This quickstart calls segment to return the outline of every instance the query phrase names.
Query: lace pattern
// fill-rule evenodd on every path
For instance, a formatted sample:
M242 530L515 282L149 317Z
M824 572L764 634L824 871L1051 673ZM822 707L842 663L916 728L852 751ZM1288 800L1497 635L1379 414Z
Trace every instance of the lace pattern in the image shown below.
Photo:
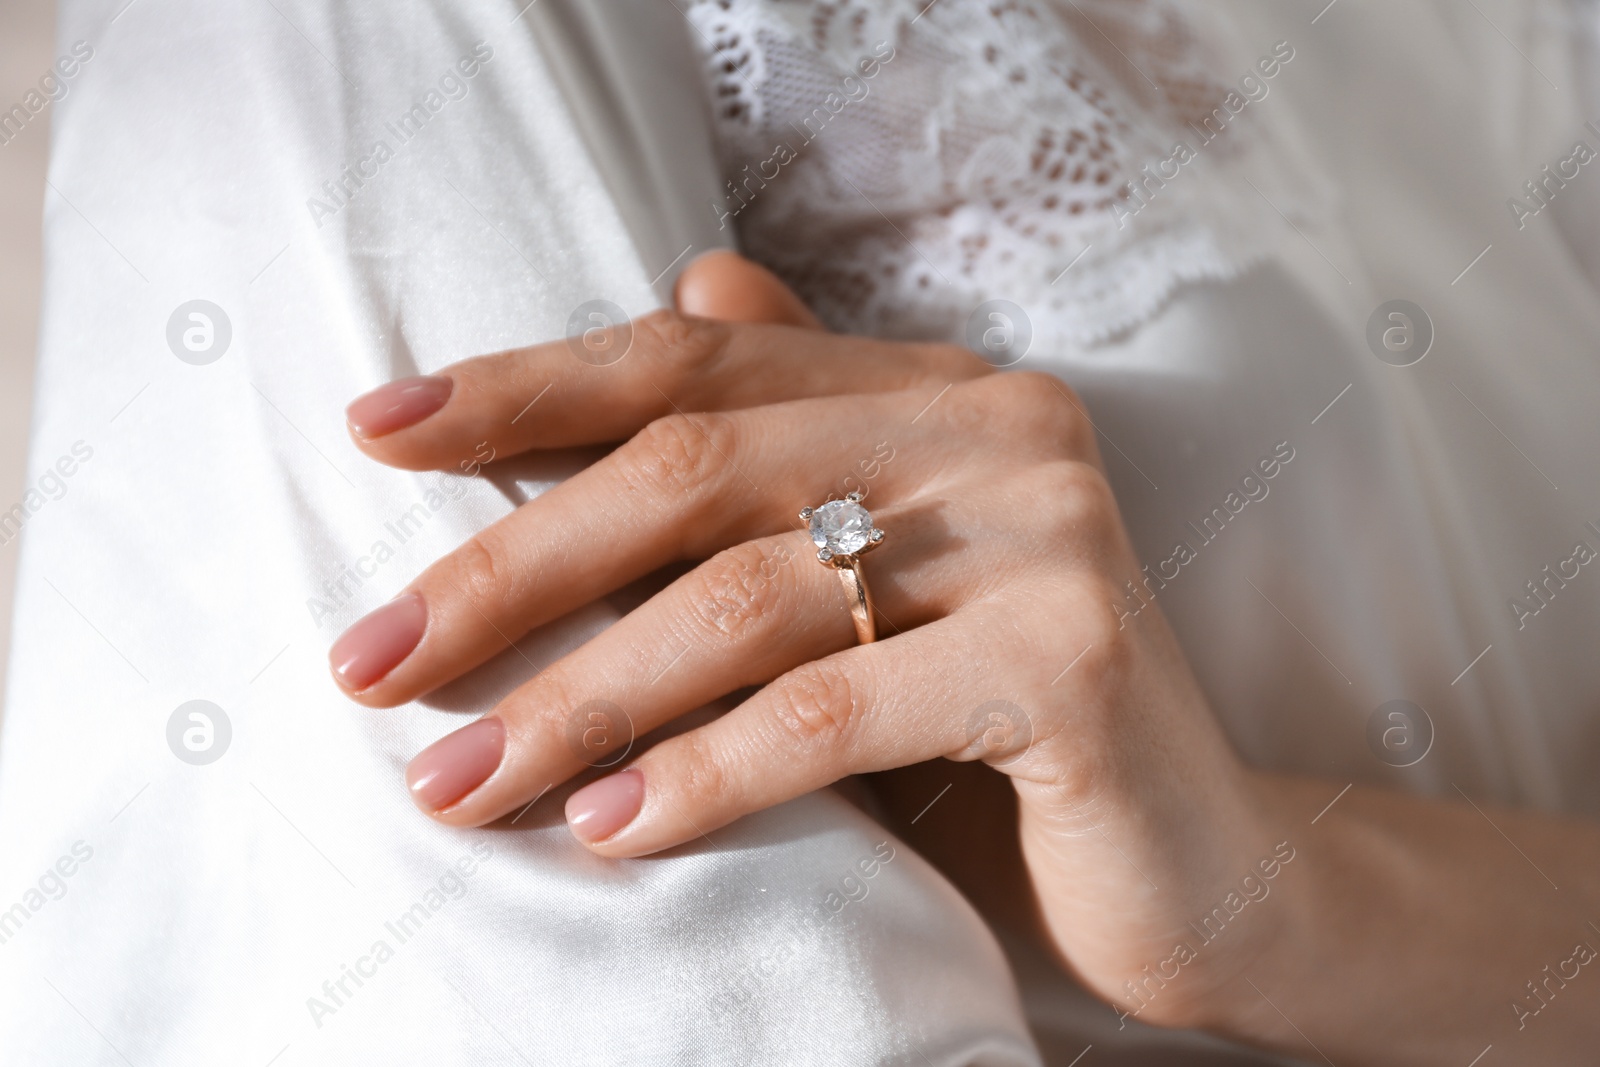
M1039 339L1082 348L1115 337L1152 316L1182 282L1236 276L1314 214L1310 206L1325 197L1311 171L1267 120L1273 80L1292 70L1293 45L1262 43L1259 55L1229 60L1217 46L1227 32L1174 0L878 0L696 0L687 10L702 47L727 187L718 215L738 228L745 251L775 269L836 329L900 337L960 339L971 312L985 299L1006 298L1027 310Z

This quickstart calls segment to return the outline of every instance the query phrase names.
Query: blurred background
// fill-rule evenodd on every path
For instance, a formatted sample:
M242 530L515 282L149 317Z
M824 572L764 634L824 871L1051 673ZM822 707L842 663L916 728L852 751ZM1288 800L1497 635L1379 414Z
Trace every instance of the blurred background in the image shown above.
M0 149L0 513L8 510L22 498L40 295L41 218L48 142L48 123L33 122ZM6 0L0 7L0 100L9 104L21 98L53 60L54 4L51 0ZM0 694L3 690L10 643L12 594L20 539L0 547Z

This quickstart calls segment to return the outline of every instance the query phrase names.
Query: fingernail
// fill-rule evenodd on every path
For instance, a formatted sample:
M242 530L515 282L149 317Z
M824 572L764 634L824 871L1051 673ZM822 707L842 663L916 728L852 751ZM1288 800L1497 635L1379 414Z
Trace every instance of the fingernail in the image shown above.
M610 837L633 821L641 809L644 796L644 781L641 771L630 769L598 780L573 793L567 801L565 810L570 829L582 842L591 843Z
M415 802L424 810L437 812L454 804L482 784L498 767L503 757L505 738L504 724L497 717L487 716L442 738L426 748L414 758L407 769L406 780Z
M357 435L366 439L376 438L412 426L435 413L448 401L453 389L453 380L447 377L423 376L396 380L363 395L351 403L346 410L348 424Z
M356 622L335 641L329 652L330 666L341 684L348 690L360 692L385 677L413 651L422 638L427 622L427 609L420 594L408 593L375 610Z

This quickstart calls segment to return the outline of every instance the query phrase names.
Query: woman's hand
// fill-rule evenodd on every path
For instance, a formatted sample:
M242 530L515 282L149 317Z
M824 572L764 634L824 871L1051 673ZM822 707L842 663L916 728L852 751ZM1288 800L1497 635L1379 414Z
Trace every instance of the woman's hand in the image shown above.
M1023 847L1046 918L1070 964L1105 995L1129 1002L1123 982L1171 956L1175 937L1279 846L1157 608L1127 613L1142 575L1118 515L1083 404L1053 375L995 372L965 349L834 336L811 327L806 310L762 270L726 254L694 264L679 291L686 306L728 318L760 316L798 325L745 324L660 312L634 323L627 357L604 367L584 362L565 341L464 361L433 379L391 385L351 406L352 433L368 456L405 469L452 469L487 443L497 456L626 439L609 456L490 527L422 574L402 597L356 625L333 648L335 675L355 700L375 708L404 704L487 660L528 631L671 563L705 560L599 636L529 680L484 718L428 747L407 774L416 803L440 821L470 827L513 813L602 757L578 744L588 719L615 727L618 708L642 735L743 686L765 686L723 717L662 742L568 798L571 830L600 855L638 857L707 835L736 819L856 774L940 758L988 761L1013 779L1020 798ZM863 564L878 607L878 643L859 646L838 574L821 564L797 511L858 490L887 539ZM1144 1019L1194 1021L1193 998L1234 972L1271 929L1260 922L1187 966L1195 977L1154 998Z
M643 734L743 686L765 687L721 718L667 739L567 799L572 832L602 856L636 857L701 837L740 817L848 776L933 759L984 760L1011 777L1028 875L1056 949L1084 983L1142 1022L1208 1027L1263 1046L1344 1063L1464 1063L1504 1048L1520 1062L1590 1062L1596 986L1585 965L1600 956L1600 828L1580 822L1247 771L1229 749L1143 580L1103 475L1088 414L1066 386L1042 373L997 373L963 349L828 336L777 279L733 255L695 262L678 287L683 314L656 314L636 323L626 359L594 367L563 342L466 361L433 378L394 384L351 405L352 433L369 456L406 469L466 469L483 456L627 440L606 458L475 537L338 640L331 655L337 678L355 700L376 707L405 703L482 663L527 631L670 564L705 560L635 611L513 692L489 715L424 750L407 774L417 804L444 823L477 826L523 807L556 784L601 763L632 727ZM859 646L839 578L818 562L797 510L857 490L888 537L864 564L879 606L879 642Z

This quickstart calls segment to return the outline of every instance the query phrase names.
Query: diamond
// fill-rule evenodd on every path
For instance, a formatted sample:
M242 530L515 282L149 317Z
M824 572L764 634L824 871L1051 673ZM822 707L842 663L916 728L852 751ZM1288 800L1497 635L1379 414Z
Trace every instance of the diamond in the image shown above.
M809 517L810 533L814 543L834 556L855 554L868 545L873 529L871 515L860 504L847 500L832 500L815 509Z

